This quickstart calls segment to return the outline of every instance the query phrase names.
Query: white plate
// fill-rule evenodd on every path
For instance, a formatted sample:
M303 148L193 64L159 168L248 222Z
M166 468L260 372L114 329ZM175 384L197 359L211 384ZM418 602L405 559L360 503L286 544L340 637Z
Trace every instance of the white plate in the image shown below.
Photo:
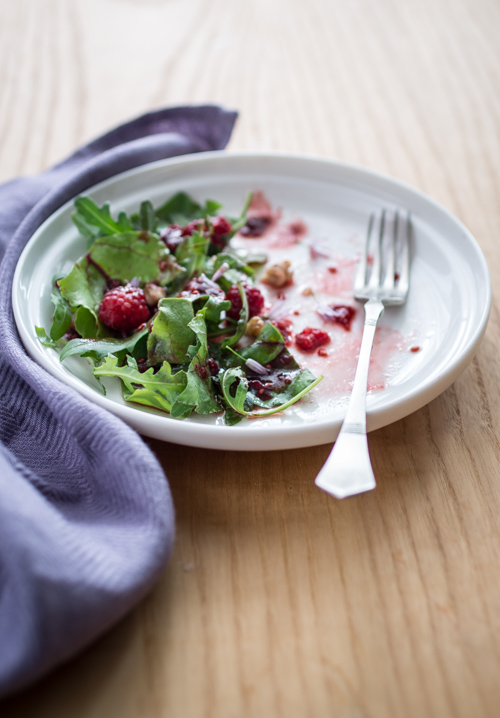
M305 219L312 236L328 237L340 250L345 242L358 250L363 241L369 214L380 208L404 207L412 213L414 229L414 251L410 296L404 308L387 310L381 322L411 337L423 350L412 355L409 351L391 372L386 389L368 396L368 430L382 427L415 411L444 391L467 366L485 331L491 303L490 280L486 262L474 238L457 219L426 196L394 180L362 169L310 157L271 154L235 154L217 152L188 156L146 165L109 179L86 192L99 204L110 201L112 210L135 210L144 198L159 203L178 190L185 190L201 201L211 197L222 202L227 214L237 214L248 191L260 188L274 204L283 208L285 217ZM34 326L51 326L50 279L57 272L66 270L86 250L71 221L72 202L56 211L34 234L20 257L13 283L13 309L20 335L29 354L53 375L117 415L145 435L187 445L229 450L270 450L302 447L330 442L336 438L345 409L346 397L330 404L321 402L320 384L313 399L304 400L279 417L242 422L234 427L224 427L219 417L176 420L154 410L124 404L117 382L110 381L106 398L101 393L85 360L73 357L61 364L56 351L42 347L36 337Z

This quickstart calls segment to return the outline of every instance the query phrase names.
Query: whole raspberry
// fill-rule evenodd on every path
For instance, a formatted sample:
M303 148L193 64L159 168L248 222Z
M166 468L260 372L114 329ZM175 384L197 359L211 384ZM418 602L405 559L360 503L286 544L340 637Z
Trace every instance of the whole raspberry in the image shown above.
M325 344L329 343L330 339L329 335L325 332L319 329L310 327L306 327L302 332L296 335L295 340L296 343L299 348L304 351L312 351Z
M212 219L212 231L214 235L223 235L227 234L231 232L232 226L230 222L226 218L222 216L217 216Z
M123 333L128 333L135 329L148 320L150 316L150 312L145 299L144 290L129 284L109 290L105 293L101 302L98 315L100 321L108 327Z
M249 317L257 316L261 313L264 307L264 298L258 289L244 284L243 287L247 298L249 309ZM242 302L238 287L237 285L232 285L226 293L226 299L231 301L231 309L226 310L226 316L237 321L239 318L242 307Z
M217 216L212 219L211 237L210 237L212 245L217 249L221 249L225 247L229 240L229 235L232 229L232 225L225 217Z

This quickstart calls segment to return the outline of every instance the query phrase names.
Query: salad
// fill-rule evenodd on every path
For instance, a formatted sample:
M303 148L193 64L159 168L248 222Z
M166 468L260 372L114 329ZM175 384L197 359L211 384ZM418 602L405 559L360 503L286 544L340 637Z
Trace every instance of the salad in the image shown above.
M253 217L247 217L251 194L238 218L221 215L221 204L208 199L203 206L181 191L156 208L150 201L143 201L136 215L123 212L113 219L108 203L100 207L90 198L82 196L75 201L74 223L87 244L87 251L66 274L52 277L53 320L49 330L35 327L41 344L59 350L61 362L74 354L90 360L94 377L105 394L104 377L119 379L125 401L161 410L180 420L195 415L223 414L225 424L233 425L245 418L259 418L282 412L314 388L323 378L302 367L289 349L284 324L272 320L270 309L254 280L261 273L263 282L288 284L293 281L288 262L266 268L266 256L230 246L233 235L254 237L264 230ZM325 339L318 330L310 329L303 337L304 346L320 346Z

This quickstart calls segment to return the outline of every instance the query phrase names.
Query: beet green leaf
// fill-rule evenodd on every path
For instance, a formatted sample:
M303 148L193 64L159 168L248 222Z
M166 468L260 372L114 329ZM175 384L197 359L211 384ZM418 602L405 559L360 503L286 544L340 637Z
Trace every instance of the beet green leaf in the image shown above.
M89 256L92 262L100 268L104 276L124 282L130 281L136 277L140 277L142 285L157 279L160 271L159 264L169 256L168 250L158 236L145 231L129 232L102 237L96 240L89 252Z

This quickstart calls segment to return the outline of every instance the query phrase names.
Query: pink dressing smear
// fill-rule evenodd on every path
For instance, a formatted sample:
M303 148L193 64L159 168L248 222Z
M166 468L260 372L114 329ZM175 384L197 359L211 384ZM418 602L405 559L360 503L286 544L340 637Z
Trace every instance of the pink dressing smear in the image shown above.
M237 248L267 254L268 261L261 271L256 272L256 283L266 299L266 308L263 316L275 322L285 322L288 336L287 346L302 368L309 368L314 375L325 377L317 389L323 397L333 398L347 395L352 388L362 336L364 317L363 305L353 299L352 289L359 256L347 241L345 253L333 255L327 238L311 238L307 225L301 220L283 221L282 210L274 208L262 192L255 192L248 213L251 218L265 218L265 228L259 236L245 236L240 233L231 242ZM370 367L368 388L370 392L380 392L388 386L392 369L402 354L416 351L411 338L402 336L399 331L386 327L378 327L375 337ZM293 280L284 287L275 288L258 281L268 266L289 260L293 273ZM312 351L302 351L295 342L295 336L307 327L317 328L328 334L329 342ZM351 307L356 311L348 329L340 323L327 319L328 307Z
M324 293L329 296L336 297L343 296L352 297L352 290L358 259L350 257L336 257L334 261L328 261L326 268L319 269L314 277L314 286L318 293Z

